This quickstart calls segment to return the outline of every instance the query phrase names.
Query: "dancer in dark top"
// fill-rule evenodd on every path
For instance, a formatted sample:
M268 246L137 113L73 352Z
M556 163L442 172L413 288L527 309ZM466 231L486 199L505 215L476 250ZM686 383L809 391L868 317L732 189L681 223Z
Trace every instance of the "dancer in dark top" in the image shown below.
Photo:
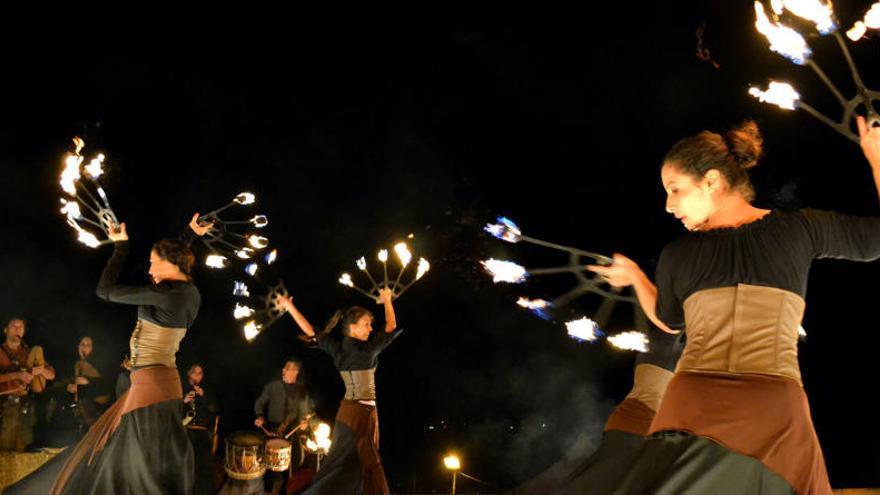
M306 494L348 495L358 493L362 486L364 495L388 495L389 490L379 454L379 436L376 400L375 372L378 364L378 355L403 331L397 327L390 289L382 289L377 303L384 306L385 322L384 331L380 332L371 339L373 315L367 309L355 306L335 313L322 333L316 335L312 326L289 298L283 299L282 304L306 335L315 338L319 347L330 355L345 384L345 396L340 405L333 430L331 448L328 456ZM338 326L344 335L341 340L330 334Z
M746 170L756 165L762 147L756 124L750 122L724 135L706 131L678 142L665 157L661 175L667 198L666 207L690 232L668 245L660 256L654 286L634 262L618 254L612 267L592 267L615 286L633 285L648 316L666 332L687 331L687 344L651 427L652 436L643 446L633 469L614 493L770 493L831 494L831 489L803 387L797 357L798 328L804 312L807 275L813 259L830 257L869 262L880 257L880 217L864 218L817 210L778 211L758 209L750 204L753 194ZM880 193L880 129L870 127L859 117L861 143Z
M129 250L128 237L124 223L107 235L114 243L114 251L98 283L97 295L107 301L138 306L138 320L130 339L131 387L99 418L80 442L3 493L102 494L108 493L153 494L189 494L193 484L193 453L182 422L182 389L174 358L181 341L196 317L200 303L200 293L192 281L191 274L195 259L187 244L179 240L166 239L156 242L151 250L149 274L153 283L147 286L124 285L117 282ZM197 213L189 225L194 234L201 235L210 227L196 224Z

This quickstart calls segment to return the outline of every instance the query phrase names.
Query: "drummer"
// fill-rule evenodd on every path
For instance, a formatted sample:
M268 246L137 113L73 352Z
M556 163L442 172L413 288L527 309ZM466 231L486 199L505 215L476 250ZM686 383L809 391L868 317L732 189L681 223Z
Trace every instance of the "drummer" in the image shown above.
M291 356L285 359L281 372L281 379L272 381L265 385L262 392L255 402L254 411L256 417L254 424L269 436L284 437L290 435L295 429L305 430L306 423L313 412L313 404L309 397L308 393L300 378L301 362L299 358ZM289 472L273 473L267 472L265 478L265 487L267 492L275 494L280 492L286 485ZM291 462L298 463L295 454Z

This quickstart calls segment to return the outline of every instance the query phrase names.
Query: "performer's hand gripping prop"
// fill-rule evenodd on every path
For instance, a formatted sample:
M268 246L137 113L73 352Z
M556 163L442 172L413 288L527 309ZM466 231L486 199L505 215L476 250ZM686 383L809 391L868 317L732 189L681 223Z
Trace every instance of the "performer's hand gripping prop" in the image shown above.
M381 289L389 288L392 292L392 301L397 299L430 270L430 263L424 258L420 257L416 267L416 271L407 283L403 281L404 273L411 264L413 256L405 242L400 242L395 245L393 249L400 264L399 270L393 281L389 278L388 269L388 250L382 248L377 254L377 259L382 262L383 277L381 282L377 281L370 272L365 256L356 260L356 265L359 270L369 282L369 289L364 289L356 285L350 273L343 273L338 280L340 284L353 289L379 303L379 294Z
M205 265L212 268L223 268L227 266L230 257L246 260L252 259L258 251L265 249L268 245L268 239L253 232L239 232L235 229L249 230L250 228L263 229L269 222L265 215L258 214L247 220L225 218L220 214L233 207L249 206L255 203L256 199L254 194L247 192L242 192L225 205L199 217L196 222L200 225L212 225L201 238L209 253L205 260Z

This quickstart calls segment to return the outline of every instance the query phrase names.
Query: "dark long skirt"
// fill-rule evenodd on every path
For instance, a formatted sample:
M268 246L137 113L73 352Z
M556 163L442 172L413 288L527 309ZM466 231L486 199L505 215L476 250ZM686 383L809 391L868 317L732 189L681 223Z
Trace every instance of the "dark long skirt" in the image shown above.
M3 494L66 494L89 495L191 494L193 484L193 451L182 423L180 382L176 370L161 366L156 366L133 372L131 389L103 414L79 443L64 452L18 483L6 489Z
M303 493L307 495L347 495L360 493L361 488L364 495L387 495L389 491L378 449L379 433L376 407L349 400L342 400L336 417L332 437L331 449L309 488Z
M652 436L642 449L631 471L616 493L627 494L658 493L698 493L830 495L831 491L821 450L811 420L806 395L798 382L785 377L703 372L678 372L669 384L662 404L651 426Z

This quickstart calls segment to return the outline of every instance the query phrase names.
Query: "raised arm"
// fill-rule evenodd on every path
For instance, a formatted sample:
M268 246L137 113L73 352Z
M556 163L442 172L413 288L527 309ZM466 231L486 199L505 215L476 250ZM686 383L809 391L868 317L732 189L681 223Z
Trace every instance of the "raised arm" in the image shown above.
M642 309L651 322L663 331L672 334L677 334L681 331L671 329L658 318L656 313L657 299L657 288L635 262L620 254L613 254L614 263L608 266L589 265L587 269L603 276L612 287L622 287L633 286Z
M860 142L863 152L871 167L876 189L878 193L878 197L880 197L880 127L869 126L863 116L857 116L857 122L860 138Z
M385 324L385 333L392 333L397 327L396 317L392 302L393 294L391 290L386 288L380 290L380 294L376 304L381 304L384 306Z
M296 307L293 302L291 297L287 296L288 297L279 297L278 302L279 306L285 309L286 312L290 314L304 334L310 337L315 337L315 332L313 327L307 319Z

